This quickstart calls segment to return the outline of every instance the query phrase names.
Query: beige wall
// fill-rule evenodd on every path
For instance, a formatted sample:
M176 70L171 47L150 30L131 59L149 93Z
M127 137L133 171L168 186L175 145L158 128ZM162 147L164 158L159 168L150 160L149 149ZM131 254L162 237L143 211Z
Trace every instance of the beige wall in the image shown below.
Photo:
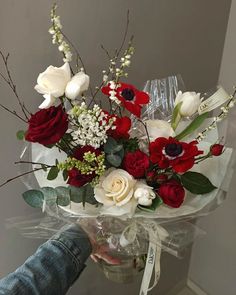
M191 260L189 277L210 295L235 295L236 291L236 285L235 281L236 275L236 256L235 252L236 246L236 197L235 193L236 187L236 174L234 173L227 199L220 208L217 209L214 213L203 219L198 221L198 225L208 233L205 238L198 241L194 244ZM219 79L219 81L231 94L233 85L236 85L236 60L235 56L236 48L236 38L235 34L236 20L236 1L233 0L230 15L223 55ZM233 109L229 116L228 124L227 145L236 148L236 140L235 136L236 130L236 109Z
M130 73L130 82L140 87L144 84L145 80L169 75L175 73L181 73L189 90L203 91L215 85L217 81L227 22L230 0L218 1L210 0L75 0L60 0L59 9L68 36L78 44L82 55L92 78L92 83L96 84L104 67L105 55L100 49L101 43L109 49L119 46L125 21L126 10L130 7L130 32L135 34L135 40L136 52ZM62 63L57 49L50 44L50 37L47 33L49 25L49 10L53 1L49 0L0 0L0 47L12 54L11 63L14 70L14 76L19 89L27 104L35 110L42 98L33 89L38 73L45 69L49 64L58 65ZM21 192L25 190L21 182L17 181L1 189L0 222L0 275L3 276L17 267L27 256L31 254L42 241L28 240L21 237L14 231L6 231L4 227L5 219L13 216L26 215L35 212L24 203L21 197ZM24 127L18 121L11 118L8 114L1 112L0 121L0 181L17 173L13 163L18 157L20 149L15 137L16 130ZM128 286L119 286L106 281L96 268L89 266L84 272L80 281L70 290L69 294L110 294L111 288L114 295L122 293L136 294L139 287L140 278L136 284ZM162 261L162 276L159 287L155 290L160 294L166 294L169 289L186 278L188 263L188 257L181 261L164 254ZM1 84L1 103L14 106L14 98L5 86Z

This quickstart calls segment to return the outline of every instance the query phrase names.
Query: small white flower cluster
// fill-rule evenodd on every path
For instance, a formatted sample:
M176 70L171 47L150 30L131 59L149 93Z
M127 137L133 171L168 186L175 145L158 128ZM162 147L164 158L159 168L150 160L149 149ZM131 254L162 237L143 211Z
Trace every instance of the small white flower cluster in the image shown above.
M64 39L64 37L61 31L62 27L60 20L60 16L57 16L55 12L57 7L58 6L54 5L51 11L51 18L52 26L49 30L49 32L52 36L52 42L53 44L57 44L59 45L58 48L59 51L63 52L64 56L63 61L66 62L70 62L72 59L72 55L71 50L69 45Z
M229 110L235 106L236 102L236 100L232 94L230 97L230 99L226 106L221 107L221 113L217 116L213 118L213 122L201 132L200 132L196 138L197 141L199 142L206 137L206 133L216 128L217 127L217 123L221 121L227 117Z
M72 110L69 111L69 115L71 119L72 127L72 132L71 134L75 143L82 146L89 145L95 148L98 148L106 142L108 137L107 132L110 129L115 129L116 127L114 126L115 118L111 118L107 121L107 115L103 111L98 105L94 105L91 111L83 101L78 107L78 105L74 106Z
M120 85L114 82L115 81L110 81L109 83L109 87L111 90L109 92L109 98L110 100L115 102L118 105L120 105L121 102L120 101L117 97L116 94L117 96L117 90L116 90L119 86Z

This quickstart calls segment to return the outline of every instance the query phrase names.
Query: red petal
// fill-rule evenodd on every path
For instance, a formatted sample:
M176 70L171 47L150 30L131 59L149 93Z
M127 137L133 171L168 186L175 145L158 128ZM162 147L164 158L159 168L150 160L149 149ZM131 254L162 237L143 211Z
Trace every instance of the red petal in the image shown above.
M149 103L149 101L150 99L148 94L142 91L136 90L135 93L135 103L140 104L145 104Z
M178 173L183 173L187 171L193 167L194 165L194 158L190 158L190 159L184 161L180 159L178 159L180 160L175 162L177 163L171 163L172 166L174 171Z
M141 114L141 106L137 104L136 104L126 101L123 102L125 108L130 112L136 116L140 118Z

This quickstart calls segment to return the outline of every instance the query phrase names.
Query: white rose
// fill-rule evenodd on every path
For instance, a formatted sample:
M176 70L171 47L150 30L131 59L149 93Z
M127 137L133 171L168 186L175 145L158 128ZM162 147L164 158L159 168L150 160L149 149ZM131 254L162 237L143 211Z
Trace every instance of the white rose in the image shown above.
M73 100L79 95L80 95L88 89L90 79L88 75L81 71L74 76L73 77L69 83L67 84L65 92L66 97Z
M188 117L192 115L197 111L199 106L201 102L200 93L192 92L186 92L182 93L182 91L179 91L176 97L175 102L175 107L178 103L182 102L182 104L180 108L180 115L183 117Z
M151 206L152 204L153 199L157 198L156 197L156 196L155 192L154 192L152 187L149 186L144 183L139 181L136 185L135 187L134 198L137 199L138 203L139 204L143 206Z
M148 133L151 141L152 141L159 137L166 137L172 136L172 138L175 134L175 133L170 124L167 122L163 120L148 120L146 121L145 121L147 128Z
M55 101L55 98L62 96L65 92L66 87L71 78L71 73L70 68L68 63L65 63L62 67L58 68L59 67L50 66L42 73L40 73L37 79L37 85L35 86L35 90L44 96L45 100L39 107L40 108L47 108L53 105Z
M95 186L94 192L94 196L96 200L106 206L121 206L125 205L132 200L134 192L134 188L136 181L129 173L124 170L120 169L116 169L110 168L100 180L99 184Z

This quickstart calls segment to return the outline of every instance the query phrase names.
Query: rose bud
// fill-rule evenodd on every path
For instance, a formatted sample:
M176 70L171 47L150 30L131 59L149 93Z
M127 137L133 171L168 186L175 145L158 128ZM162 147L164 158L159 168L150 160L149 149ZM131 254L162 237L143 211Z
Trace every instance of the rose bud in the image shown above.
M183 187L178 181L174 179L170 179L162 184L161 185L157 191L158 195L160 196L164 203L165 204L171 207L175 208L179 208L183 202L184 200L185 195L185 191Z
M219 144L215 144L210 147L210 151L211 155L216 156L220 156L222 154L224 147L224 145Z

